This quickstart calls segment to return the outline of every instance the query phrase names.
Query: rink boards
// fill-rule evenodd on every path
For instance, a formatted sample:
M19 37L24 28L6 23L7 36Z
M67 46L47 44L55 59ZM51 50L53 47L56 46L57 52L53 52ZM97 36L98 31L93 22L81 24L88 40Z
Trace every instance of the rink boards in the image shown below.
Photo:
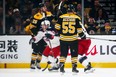
M30 64L29 65L31 58L31 54L32 52L31 45L29 45L29 41L31 37L29 36L24 35L20 36L21 35L17 36L12 36L8 35L10 36L0 36L0 68L29 68ZM89 36L94 38L96 39L91 39L91 45L87 54L86 54L88 57L89 61L93 62L92 63L92 66L97 67L106 68L104 67L111 68L109 67L114 68L116 67L116 42L111 41L107 41L110 39L111 40L116 40L116 36L114 35L97 35L93 36ZM66 67L69 68L71 67L71 62L70 57L69 55L66 61ZM46 65L46 61L44 57L43 58L41 64L42 67L45 67ZM53 43L53 47L55 47L57 44L58 43ZM52 41L56 42L59 40L54 40ZM79 63L79 67L82 67L81 63L80 65ZM103 39L107 39L108 40L103 40ZM58 39L57 36L56 39Z

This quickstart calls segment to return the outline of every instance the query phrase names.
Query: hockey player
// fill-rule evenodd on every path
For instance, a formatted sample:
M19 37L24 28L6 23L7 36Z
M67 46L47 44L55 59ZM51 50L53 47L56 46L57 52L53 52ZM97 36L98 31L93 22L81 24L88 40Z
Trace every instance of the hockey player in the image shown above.
M35 56L32 56L31 67L33 69L35 69L35 61L37 61L37 68L41 69L40 68L39 63L40 63L44 49L48 46L47 45L46 41L50 40L48 39L53 39L54 35L53 37L54 33L52 33L52 32L48 30L49 25L50 27L50 22L47 20L45 20L41 22L41 28L38 32L37 35L32 37L33 43L32 42L33 46L32 44L33 51L32 55L33 55ZM40 52L37 52L38 51ZM34 64L34 65L33 66L33 64Z
M66 59L68 53L68 49L69 47L71 52L72 68L72 72L78 73L79 71L75 68L77 67L77 63L78 49L77 51L78 47L78 35L81 36L82 39L85 39L85 34L84 36L83 30L81 26L81 22L80 22L81 20L79 16L75 15L73 11L74 11L73 9L73 5L69 4L71 5L68 5L68 9L67 14L64 14L60 16L59 17L57 24L56 23L55 27L58 32L60 36L60 52L61 50L60 57L60 62L59 64L60 72L64 73L65 72L64 67Z
M39 70L41 68L40 65L39 65L42 58L42 53L46 47L47 43L46 44L45 40L42 39L37 42L34 42L33 36L34 37L35 37L40 29L41 22L45 21L43 20L47 20L51 21L52 17L52 16L51 12L48 12L46 7L43 3L39 3L39 9L38 13L37 13L31 18L31 22L30 23L25 29L26 32L31 33L29 34L33 37L31 38L29 43L32 43L32 49L33 49L31 61L31 67L29 68L34 69L35 69L35 67L36 65Z
M87 73L93 72L95 69L92 68L91 64L92 63L88 61L86 54L88 51L91 44L91 39L85 39L87 40L81 39L79 39L78 48L78 55L79 53L78 58L79 62L84 66L84 72Z
M78 59L80 63L84 66L84 72L87 73L93 72L95 69L92 68L91 64L88 60L86 54L87 53L89 48L91 44L91 40L90 39L82 40L84 39L79 39L78 42ZM60 46L58 41L57 41L59 38L55 36L54 38L56 39L52 39L51 42L51 43L53 47L51 52L51 49L48 45L46 48L43 53L43 55L47 57L51 55L52 56L52 60L50 60L51 64L52 64L51 67L52 68L47 69L50 71L59 70L57 69L58 67L56 62L57 58L60 54ZM56 59L55 61L51 61L53 60ZM54 56L54 59L53 58Z
M49 46L47 46L43 53L44 56L47 57L49 62L50 62L50 66L52 67L48 68L49 71L53 71L56 70L54 71L58 70L58 57L60 54L60 45L58 44L60 44L59 40L59 36L54 36L54 39L50 40L50 42L47 42ZM52 45L49 45L50 44Z
M39 9L38 13L37 13L30 19L31 21L29 25L27 27L26 25L25 32L32 35L33 36L37 35L38 30L40 29L40 25L42 21L46 19L50 21L53 19L53 16L51 12L47 11L47 10L46 6L42 3L39 3Z

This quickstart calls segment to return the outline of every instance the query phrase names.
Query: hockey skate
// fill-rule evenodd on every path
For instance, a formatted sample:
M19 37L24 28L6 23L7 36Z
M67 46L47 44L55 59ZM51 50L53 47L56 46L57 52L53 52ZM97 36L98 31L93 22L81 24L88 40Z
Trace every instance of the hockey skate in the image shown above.
M95 71L95 69L91 67L91 63L89 62L88 66L84 69L84 72L87 73L91 73Z
M53 66L53 67L47 69L50 71L58 71L58 67Z
M73 67L72 72L76 73L80 72L75 68L74 69Z
M56 62L51 64L51 68L48 68L49 71L58 71L59 67L58 68L57 60Z
M36 69L35 60L31 60L30 69Z
M40 64L41 63L37 63L36 65L37 69L41 69Z
M62 73L65 73L64 66L64 64L60 69L61 74Z
M77 65L78 64L72 64L72 71L73 73L77 73L80 72L76 69Z
M58 67L58 70L60 67L60 71L61 73L65 73L64 67L64 63L61 62Z
M30 68L32 69L36 69L36 68L35 64L31 64Z

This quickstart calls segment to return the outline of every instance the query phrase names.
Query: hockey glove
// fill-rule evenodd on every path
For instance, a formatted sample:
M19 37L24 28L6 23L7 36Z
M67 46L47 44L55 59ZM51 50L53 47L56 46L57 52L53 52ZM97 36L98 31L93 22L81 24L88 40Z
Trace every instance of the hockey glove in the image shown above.
M29 40L29 44L31 44L35 42L35 39L33 37Z
M47 33L44 35L49 39L53 39L53 36L51 34Z
M82 39L86 39L86 35L83 35L84 36L80 38Z
M86 36L83 32L78 35L82 38L80 39L86 39Z

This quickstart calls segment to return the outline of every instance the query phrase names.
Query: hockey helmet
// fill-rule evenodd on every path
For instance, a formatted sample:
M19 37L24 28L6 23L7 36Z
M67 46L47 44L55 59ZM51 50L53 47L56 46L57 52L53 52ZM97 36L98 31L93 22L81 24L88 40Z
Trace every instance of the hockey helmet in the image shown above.
M71 12L75 11L74 6L71 4L69 4L67 8L67 12Z
M43 3L39 3L39 8L41 8L45 6Z
M48 26L49 28L50 26L50 21L49 20L45 20L41 22L41 26L44 25Z

